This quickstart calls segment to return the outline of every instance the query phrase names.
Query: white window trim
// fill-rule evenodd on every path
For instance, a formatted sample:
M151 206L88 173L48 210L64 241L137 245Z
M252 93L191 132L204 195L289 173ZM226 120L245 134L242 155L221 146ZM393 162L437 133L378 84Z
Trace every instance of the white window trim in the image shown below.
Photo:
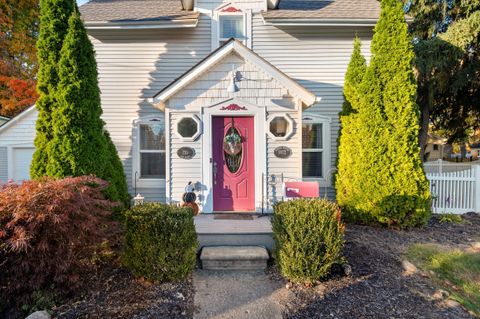
M275 114L270 115L267 121L266 126L267 133L272 140L278 141L287 140L293 135L293 131L294 123L290 115L286 113L273 113ZM278 117L282 117L286 120L288 124L288 128L285 136L282 137L276 136L270 131L270 125L273 120Z
M176 121L174 129L175 135L181 140L185 142L192 142L196 140L202 133L202 127L200 119L195 115L184 115L186 116L182 116ZM183 137L178 131L178 126L180 121L187 118L191 118L196 122L197 126L197 132L191 137Z
M322 161L322 173L323 177L303 177L303 167L301 172L302 176L302 180L307 181L315 181L319 182L320 186L325 187L331 186L331 175L332 171L331 164L331 145L330 141L331 135L331 125L332 119L326 116L314 114L302 114L302 121L301 134L303 134L303 124L322 124L323 132L323 139L322 143L323 147L322 149L304 149L301 145L302 163L303 165L303 152L312 152L321 151L323 152Z
M243 10L243 8L241 12L222 12L221 10L228 6L224 5L214 10L212 14L211 24L211 30L212 34L211 41L211 47L212 51L216 49L220 46L220 42L229 40L230 39L220 37L220 16L243 16L243 30L244 36L241 42L249 48L252 48L252 11L251 9Z
M132 174L133 188L161 188L165 187L165 184L167 172L167 154L166 150L168 146L166 142L164 150L156 151L158 150L148 150L140 151L140 125L145 124L149 124L153 120L160 121L164 126L165 131L167 131L165 120L161 117L157 115L149 115L133 121L132 150L133 148L132 161ZM165 171L165 177L161 178L141 178L140 163L141 165L140 155L141 151L143 153L165 153L165 160L166 164ZM167 139L166 132L164 132L166 140Z

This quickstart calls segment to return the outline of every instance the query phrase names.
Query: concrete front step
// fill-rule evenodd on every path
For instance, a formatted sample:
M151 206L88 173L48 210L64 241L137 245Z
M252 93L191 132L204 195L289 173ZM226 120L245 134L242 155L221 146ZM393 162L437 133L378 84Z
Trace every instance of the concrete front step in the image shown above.
M203 269L212 270L262 270L266 268L269 257L268 251L265 247L257 246L215 246L213 247L203 247L200 257Z

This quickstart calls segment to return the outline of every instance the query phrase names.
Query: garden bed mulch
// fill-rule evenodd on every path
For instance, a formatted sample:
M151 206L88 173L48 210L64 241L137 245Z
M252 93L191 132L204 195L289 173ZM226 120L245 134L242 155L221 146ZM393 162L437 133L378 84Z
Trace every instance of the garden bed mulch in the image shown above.
M299 285L293 285L281 295L279 302L284 306L284 318L295 318L474 318L458 304L448 299L445 294L433 285L427 274L418 271L407 273L402 263L405 259L406 250L410 245L418 243L431 243L453 248L466 249L475 241L480 241L480 215L471 213L465 215L461 224L441 223L437 217L433 218L425 228L406 231L399 231L356 225L347 225L345 255L352 268L352 274L347 277L343 276L333 277L313 287L306 287ZM270 271L271 278L275 280L283 280L273 267Z
M166 318L191 318L193 313L193 288L191 279L172 283L155 284L141 279L136 279L128 270L117 267L106 267L96 275L91 277L88 284L88 289L84 296L74 299L63 305L54 309L53 318L71 319L76 318Z

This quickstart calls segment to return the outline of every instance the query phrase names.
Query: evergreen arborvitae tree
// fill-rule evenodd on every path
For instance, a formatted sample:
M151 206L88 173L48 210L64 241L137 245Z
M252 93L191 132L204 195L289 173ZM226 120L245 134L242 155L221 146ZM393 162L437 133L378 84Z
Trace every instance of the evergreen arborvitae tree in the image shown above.
M39 97L36 103L36 107L39 113L36 125L36 133L35 144L36 150L33 156L31 168L31 175L33 179L46 175L46 167L48 160L48 145L51 138L52 129L51 122L51 115L56 104L55 99L56 90L58 83L58 63L61 49L68 27L68 20L75 8L75 3L71 0L40 0L40 21L39 38L37 42L37 52L39 67L37 77L37 89Z
M106 194L108 198L113 200L128 201L128 196L126 182L123 168L114 145L111 141L108 133L104 131L104 122L100 117L102 113L98 80L97 68L93 46L89 39L77 8L72 14L68 22L68 31L65 37L58 66L58 88L55 96L56 106L52 115L52 137L48 149L48 161L46 167L46 175L56 177L77 176L93 174L110 182L111 186L107 189Z
M355 133L358 140L356 153L341 156L355 156L354 171L348 176L349 182L348 192L339 196L339 204L345 208L345 218L355 221L380 224L401 228L425 224L430 215L430 197L428 183L423 170L418 142L419 114L416 102L416 88L412 65L414 56L411 40L405 21L401 3L396 0L382 0L381 5L382 11L376 26L371 46L372 55L371 62L358 89L359 96L358 107L352 106L357 110L358 124Z
M361 51L361 41L357 36L354 40L354 47L345 77L344 86L344 102L340 114L341 129L338 141L338 146L337 173L335 177L335 186L338 201L343 202L345 196L350 196L351 176L355 170L355 164L360 160L357 155L360 141L358 137L358 126L362 124L358 120L359 94L358 90L367 68L366 60Z

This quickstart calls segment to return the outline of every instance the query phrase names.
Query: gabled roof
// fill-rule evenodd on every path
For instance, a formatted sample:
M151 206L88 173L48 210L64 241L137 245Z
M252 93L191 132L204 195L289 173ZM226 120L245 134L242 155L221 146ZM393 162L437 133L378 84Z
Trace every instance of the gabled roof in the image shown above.
M166 101L196 79L199 76L208 70L213 65L218 62L231 53L234 52L240 56L246 61L248 61L272 76L277 81L282 85L289 90L292 95L300 99L307 107L312 105L317 101L317 97L294 80L248 48L241 42L232 38L190 69L159 92L152 99L154 104L158 104L163 108Z
M380 15L380 3L376 0L291 0L281 0L278 9L274 10L270 10L262 13L265 22L275 24L293 24L301 22L322 22L325 24L343 24L350 22L353 24L374 25Z
M0 134L19 120L28 114L36 109L34 104L31 106L25 109L21 112L12 118L2 125L0 125Z
M197 12L182 10L181 0L92 0L87 3L79 7L82 17L88 29L122 27L126 28L143 27L182 27L195 26L198 22L199 13Z

